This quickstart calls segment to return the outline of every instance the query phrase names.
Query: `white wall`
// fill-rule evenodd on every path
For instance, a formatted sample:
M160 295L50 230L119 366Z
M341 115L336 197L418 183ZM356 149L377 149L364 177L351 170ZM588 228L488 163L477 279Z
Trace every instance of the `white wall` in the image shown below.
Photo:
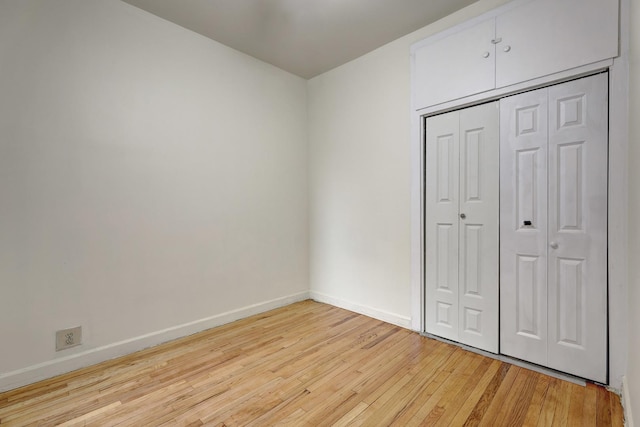
M1 390L238 317L308 296L308 259L306 81L115 0L0 0L0 344L0 386ZM82 324L85 344L72 350L54 353L54 331Z
M409 47L412 43L503 4L507 0L482 0L435 23L309 81L308 88L310 181L310 284L312 297L409 327L411 314L411 240L410 77Z
M640 263L640 228L636 222L640 215L640 170L638 166L640 158L640 109L640 4L635 0L631 0L630 27L630 64L629 115L630 119L629 140L629 245L629 329L629 337L628 341L629 349L627 377L628 391L631 401L630 409L635 416L635 422L640 416L640 309Z

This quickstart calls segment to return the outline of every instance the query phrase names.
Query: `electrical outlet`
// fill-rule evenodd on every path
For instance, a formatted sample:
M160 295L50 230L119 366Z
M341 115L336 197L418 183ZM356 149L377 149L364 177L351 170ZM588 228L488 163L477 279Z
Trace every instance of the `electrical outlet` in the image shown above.
M56 351L62 350L77 346L81 344L82 336L82 330L80 326L68 329L60 330L56 332Z

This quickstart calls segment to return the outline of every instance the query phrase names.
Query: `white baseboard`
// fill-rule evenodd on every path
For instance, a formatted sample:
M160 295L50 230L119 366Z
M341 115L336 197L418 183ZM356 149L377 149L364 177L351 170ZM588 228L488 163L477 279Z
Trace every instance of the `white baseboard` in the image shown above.
M361 314L389 323L408 329L411 329L411 321L410 317L397 314L351 302L315 291L310 291L310 298L318 302L329 304L341 308Z
M634 427L632 412L631 399L629 394L629 390L626 376L623 376L622 383L622 404L624 412L625 420L625 427Z
M309 299L309 291L291 295L247 306L155 332L89 350L65 357L45 362L7 373L0 374L0 392L10 390L111 359L128 354L169 341L186 336L257 314L304 300Z

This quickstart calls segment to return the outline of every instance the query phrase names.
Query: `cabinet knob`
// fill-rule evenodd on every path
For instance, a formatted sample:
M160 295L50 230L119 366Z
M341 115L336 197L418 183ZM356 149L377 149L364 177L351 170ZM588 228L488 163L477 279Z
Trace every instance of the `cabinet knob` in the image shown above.
M508 45L504 47L503 51L505 52L509 52L511 50L511 46Z
M462 213L461 212L460 217L461 219L465 219L466 218L466 214Z
M488 58L490 55L490 53L488 52L484 52L482 55L483 58Z
M557 242L551 242L550 245L551 248L554 249L558 249L559 246Z

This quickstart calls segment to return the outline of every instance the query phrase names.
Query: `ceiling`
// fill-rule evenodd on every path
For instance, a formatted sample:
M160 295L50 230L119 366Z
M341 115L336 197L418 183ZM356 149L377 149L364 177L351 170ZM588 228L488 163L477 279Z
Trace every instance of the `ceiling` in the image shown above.
M151 13L304 78L310 78L343 64L475 2L477 0L122 0Z

